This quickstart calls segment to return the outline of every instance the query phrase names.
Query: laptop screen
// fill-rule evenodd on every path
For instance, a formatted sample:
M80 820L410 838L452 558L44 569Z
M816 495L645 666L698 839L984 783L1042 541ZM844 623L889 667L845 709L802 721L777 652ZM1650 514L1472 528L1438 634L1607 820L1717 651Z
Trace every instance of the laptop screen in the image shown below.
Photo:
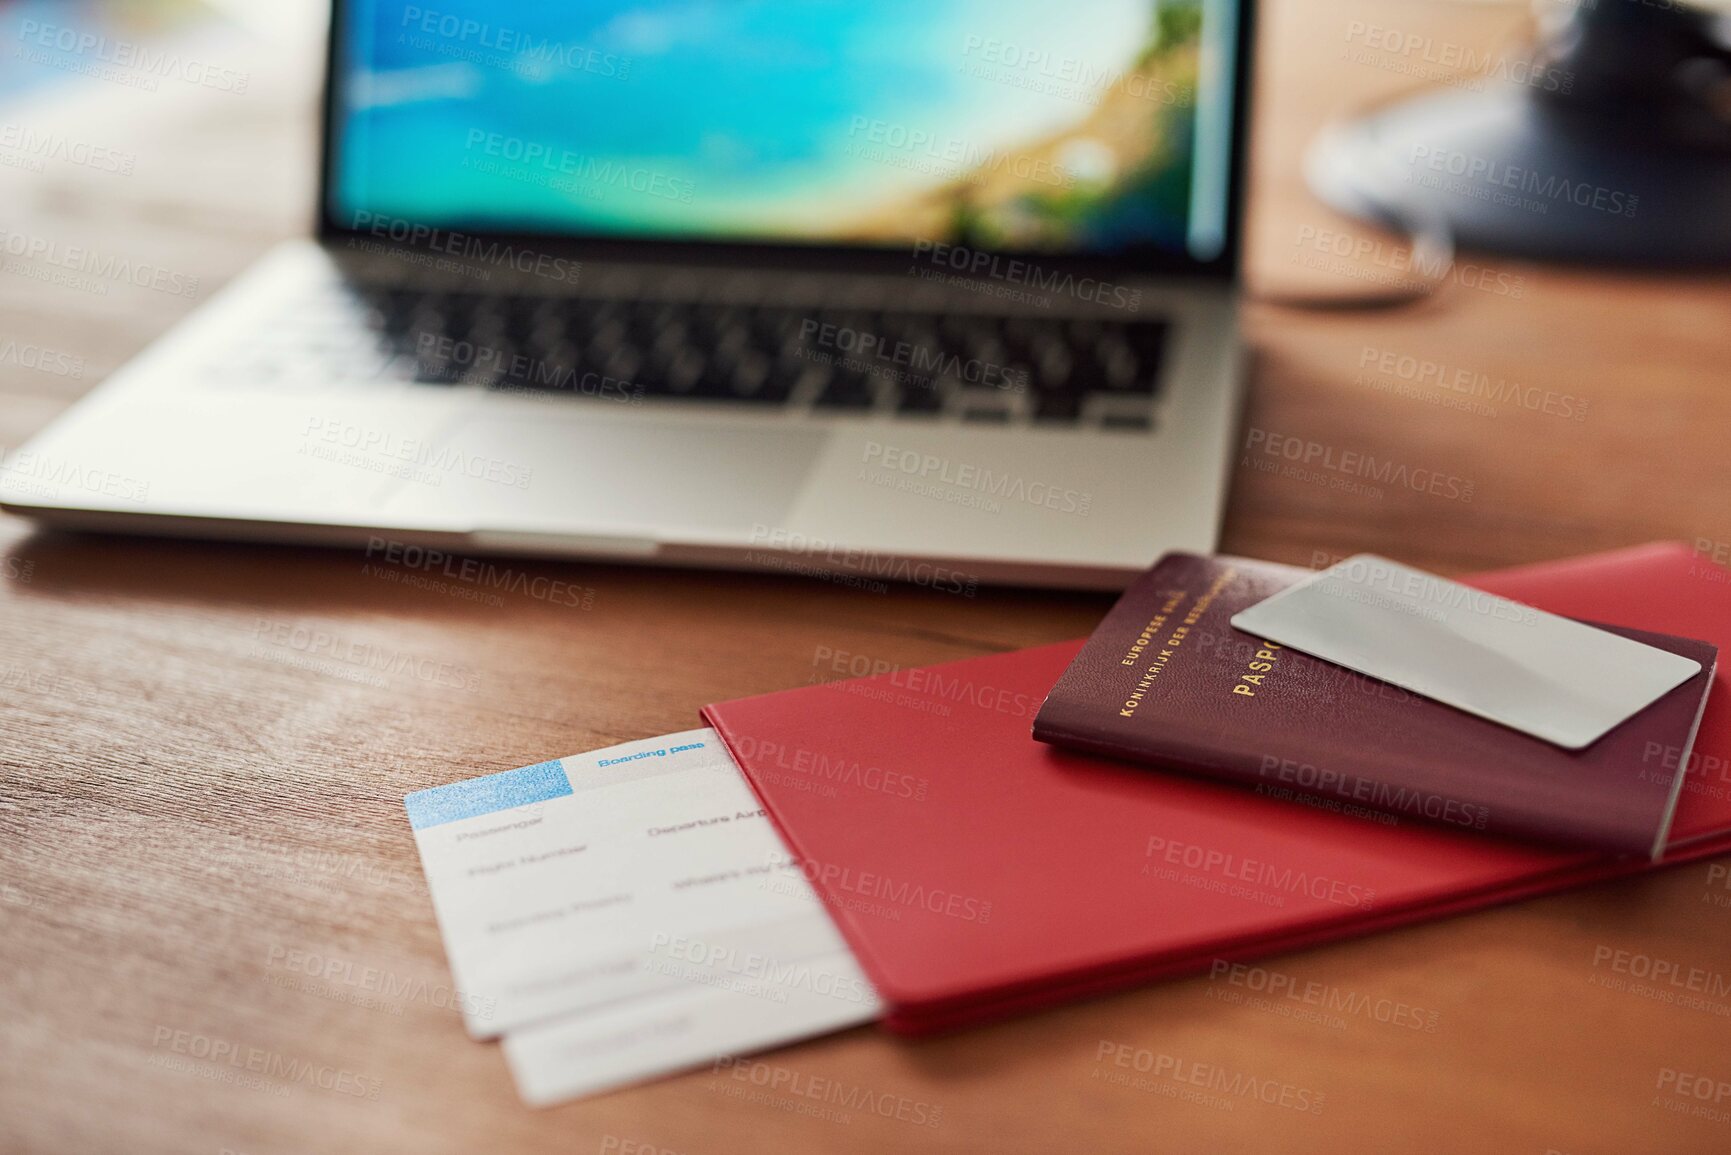
M1210 265L1230 253L1239 0L434 0L341 0L336 14L326 211L339 229L384 219L469 231L599 238L906 249L910 242L944 242L1007 251L1101 256L1160 255L1162 264Z

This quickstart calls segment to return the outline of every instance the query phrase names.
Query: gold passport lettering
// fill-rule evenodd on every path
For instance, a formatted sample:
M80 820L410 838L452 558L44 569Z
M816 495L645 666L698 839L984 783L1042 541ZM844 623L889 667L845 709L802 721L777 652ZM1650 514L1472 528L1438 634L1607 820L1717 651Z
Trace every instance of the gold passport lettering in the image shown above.
M1173 627L1171 632L1120 707L1119 717L1131 718L1162 671L1173 658L1175 650L1179 647L1226 587L1237 577L1238 569L1228 566L1194 602L1180 624ZM1167 595L1159 611L1143 628L1121 661L1120 665L1133 666L1145 656L1146 649L1155 643L1172 615L1189 595L1184 591L1173 591Z
M1122 660L1120 665L1133 666L1147 647L1164 627L1169 617L1183 601L1187 595L1185 591L1175 591L1169 595L1159 611L1142 629Z
M1263 639L1261 644L1264 648L1257 650L1247 665L1247 672L1241 674L1231 690L1234 695L1246 697L1254 697L1265 679L1274 669L1279 657L1278 651L1283 647Z
M1144 673L1119 711L1121 717L1133 717L1137 708L1159 674L1171 659L1174 653L1173 649L1162 649ZM1179 642L1175 639L1168 644L1175 645ZM1180 627L1181 634L1184 628Z
M1229 566L1220 573L1205 593L1199 597L1184 621L1185 627L1194 626L1211 606L1226 586L1236 579L1239 570Z

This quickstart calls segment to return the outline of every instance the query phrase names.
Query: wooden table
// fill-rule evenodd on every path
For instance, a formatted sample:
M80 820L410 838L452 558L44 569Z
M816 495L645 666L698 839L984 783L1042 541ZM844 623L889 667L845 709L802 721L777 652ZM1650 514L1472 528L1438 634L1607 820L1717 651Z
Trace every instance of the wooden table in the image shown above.
M1235 987L1205 978L1166 984L916 1045L864 1028L763 1056L776 1070L939 1107L936 1127L855 1112L844 1121L799 1113L800 1099L706 1072L540 1113L520 1106L496 1048L471 1042L439 994L449 975L400 801L407 790L694 724L701 703L839 676L833 654L916 665L1084 635L1108 603L1103 597L990 590L968 599L912 588L871 595L811 580L548 563L524 568L593 589L587 611L512 596L486 605L382 580L348 552L43 535L10 518L0 527L0 1149L8 1152L671 1151L692 1155L763 1151L1698 1152L1731 1150L1731 1120L1673 1114L1654 1084L1665 1068L1731 1081L1731 896L1723 860L1270 960L1279 974L1422 1013L1425 1030L1360 1014L1342 1026L1277 1015L1224 997ZM1327 314L1255 305L1249 427L1392 456L1473 482L1471 502L1398 491L1353 494L1240 468L1222 546L1279 561L1370 548L1451 573L1666 538L1730 540L1725 345L1731 290L1724 280L1621 276L1494 263L1526 286L1519 300L1456 287L1410 310ZM253 77L245 96L193 89L144 94L98 81L14 115L31 123L72 121L83 138L136 154L131 176L54 163L41 173L0 166L9 227L157 261L214 287L309 217L313 39L267 45L229 40L208 50ZM1264 20L1250 269L1258 287L1292 280L1305 227L1354 229L1309 198L1299 179L1300 151L1326 118L1412 86L1398 68L1342 61L1349 21L1369 20L1489 49L1517 24L1509 9L1280 0ZM0 443L16 444L195 303L122 285L102 297L0 274L0 337L21 336L84 358L78 378L0 362ZM1097 1079L1100 1051L1123 1043L1321 1092L1320 1114L1245 1100L1224 1109ZM1360 376L1367 350L1426 358L1587 402L1580 420L1504 406L1491 415L1439 408ZM271 637L277 628L307 628L464 667L473 687L299 665ZM1720 992L1696 1009L1601 986L1616 951L1710 971ZM377 1100L266 1078L251 1086L181 1052L224 1046L345 1072ZM343 976L319 985L283 962L295 950L336 961ZM358 977L369 966L389 977L386 996Z

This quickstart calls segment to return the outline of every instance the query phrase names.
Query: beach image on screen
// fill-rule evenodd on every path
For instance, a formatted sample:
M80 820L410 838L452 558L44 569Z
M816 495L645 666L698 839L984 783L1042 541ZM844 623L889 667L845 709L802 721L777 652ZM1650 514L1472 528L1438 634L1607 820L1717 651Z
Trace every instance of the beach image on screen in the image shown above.
M337 67L338 114L331 207L335 218L371 214L446 227L591 235L893 246L917 238L1043 251L1103 251L1151 245L1182 251L1191 226L1198 88L1205 85L1205 0L872 0L667 0L657 3L452 0L426 5L360 0L346 6Z

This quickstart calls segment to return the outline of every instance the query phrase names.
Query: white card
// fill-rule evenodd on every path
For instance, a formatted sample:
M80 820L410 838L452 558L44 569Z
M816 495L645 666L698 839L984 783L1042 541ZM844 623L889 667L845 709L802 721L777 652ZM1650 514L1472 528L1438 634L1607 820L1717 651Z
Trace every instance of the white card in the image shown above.
M1232 624L1240 630L1390 683L1569 749L1582 749L1701 670L1698 662L1364 553L1348 559L1233 616Z
M772 980L808 984L867 1020L877 1014L876 994L856 981L851 957L839 975L823 968L847 947L801 873L788 865L784 846L714 731L701 729L635 742L411 794L405 800L470 1034L483 1039L549 1018L672 992L742 988Z
M522 1098L531 1106L544 1106L723 1061L731 1057L857 1025L877 1017L876 997L861 1005L808 984L769 983L762 990L750 991L734 987L696 988L657 995L578 1016L553 1020L509 1033L502 1046ZM850 953L844 950L813 963L845 984L871 992ZM785 989L786 1001L776 1001L771 992Z

